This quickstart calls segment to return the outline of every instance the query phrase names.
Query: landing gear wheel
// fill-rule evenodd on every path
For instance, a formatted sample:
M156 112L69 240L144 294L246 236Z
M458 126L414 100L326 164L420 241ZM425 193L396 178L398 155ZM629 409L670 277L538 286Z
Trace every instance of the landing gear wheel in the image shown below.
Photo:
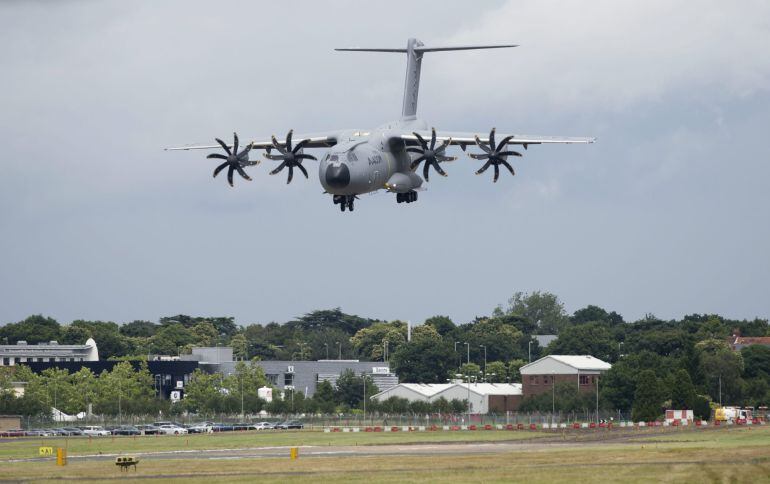
M339 204L342 212L346 212L346 209L351 212L354 210L354 202L357 197L354 195L333 195L333 202L335 205Z

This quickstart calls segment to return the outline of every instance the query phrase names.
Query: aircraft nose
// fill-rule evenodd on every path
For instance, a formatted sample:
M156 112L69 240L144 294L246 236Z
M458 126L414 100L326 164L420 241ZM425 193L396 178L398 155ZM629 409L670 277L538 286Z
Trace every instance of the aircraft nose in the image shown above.
M329 165L326 170L325 177L326 184L333 188L338 189L345 188L350 182L350 170L346 164L342 163L337 166Z

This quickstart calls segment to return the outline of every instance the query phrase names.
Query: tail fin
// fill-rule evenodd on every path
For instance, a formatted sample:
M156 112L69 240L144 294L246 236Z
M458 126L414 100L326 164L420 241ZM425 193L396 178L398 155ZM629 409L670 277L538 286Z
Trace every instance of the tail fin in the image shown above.
M402 110L402 119L413 119L416 115L422 57L425 52L436 52L502 48L517 47L513 44L501 45L473 46L437 47L425 47L422 42L414 38L409 38L406 49L368 48L339 48L334 50L339 51L380 52L393 53L407 53L407 65Z

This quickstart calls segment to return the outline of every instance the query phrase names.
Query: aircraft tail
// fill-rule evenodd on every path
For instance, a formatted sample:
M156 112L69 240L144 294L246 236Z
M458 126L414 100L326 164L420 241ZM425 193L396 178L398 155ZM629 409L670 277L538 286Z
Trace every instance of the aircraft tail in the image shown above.
M429 52L459 51L464 50L489 49L516 47L514 44L500 45L472 46L434 47L425 47L423 43L417 39L409 38L406 49L368 48L338 48L334 50L339 51L377 52L394 53L407 53L407 65L402 110L402 119L413 119L416 115L422 57L424 53Z

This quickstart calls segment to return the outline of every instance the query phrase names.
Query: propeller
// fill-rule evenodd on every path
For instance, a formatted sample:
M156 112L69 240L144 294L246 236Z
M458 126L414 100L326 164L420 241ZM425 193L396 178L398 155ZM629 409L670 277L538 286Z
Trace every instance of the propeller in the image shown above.
M514 151L504 151L508 142L515 136L507 136L496 145L495 140L495 128L492 128L489 135L489 143L482 143L478 136L475 137L477 146L486 153L478 154L469 153L469 156L478 160L487 160L485 164L476 172L477 175L482 173L488 169L490 165L494 166L494 175L493 182L497 182L499 175L499 167L501 164L507 168L515 176L514 168L506 161L508 156L515 156L522 157L521 153Z
M251 179L242 168L249 163L248 153L252 150L253 144L249 144L240 152L238 152L239 142L237 134L233 132L234 140L232 150L220 138L214 138L220 144L227 154L227 156L217 153L208 154L207 159L218 159L225 160L223 163L216 167L213 173L214 178L226 167L228 167L228 173L227 177L229 185L233 187L233 172L236 171L245 179L250 181Z
M409 152L421 155L411 163L411 170L415 170L419 166L421 162L425 162L423 169L423 177L429 182L429 169L432 165L436 171L441 175L446 177L447 175L439 164L440 162L453 161L457 157L449 157L444 155L446 149L451 142L451 138L444 141L438 146L436 146L436 131L433 127L429 145L419 133L413 131L413 133L422 147L409 147L405 150Z
M307 139L301 141L292 149L292 140L293 130L290 130L283 146L279 143L274 135L272 137L273 148L281 154L274 155L267 153L264 154L265 157L272 160L281 161L277 168L270 172L270 175L274 175L280 172L284 167L288 167L288 175L287 184L292 181L294 173L294 167L298 167L307 179L308 175L306 168L302 165L302 160L307 159L317 160L317 158L311 155L301 152L302 148L310 141Z

